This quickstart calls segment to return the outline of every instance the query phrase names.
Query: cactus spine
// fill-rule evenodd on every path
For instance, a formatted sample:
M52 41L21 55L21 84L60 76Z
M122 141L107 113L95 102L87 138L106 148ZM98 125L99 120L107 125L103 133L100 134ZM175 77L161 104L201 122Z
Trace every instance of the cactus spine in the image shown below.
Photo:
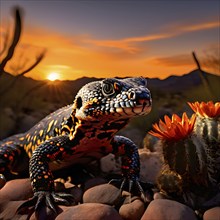
M148 133L161 139L163 151L164 166L158 178L158 185L161 192L173 198L183 202L195 208L200 206L219 192L220 174L220 102L213 104L213 102L201 103L196 102L194 103L188 103L195 113L190 119L185 115L185 112L181 118L174 114L171 119L167 116L164 117L164 123L161 119L158 124L153 124L153 130ZM219 204L220 201L213 200L213 204Z
M199 138L193 133L185 139L173 142L165 140L162 140L163 152L164 162L166 169L162 171L162 175L168 174L167 168L173 173L175 172L176 177L171 180L175 180L179 182L181 178L182 184L182 190L189 188L193 184L206 186L208 178L207 161L208 160L206 152L206 144L203 140ZM163 187L168 188L164 184L166 183L159 184L163 189ZM170 184L176 185L176 183L166 182ZM177 178L179 174L181 177Z
M199 138L204 140L207 146L205 150L206 150L207 158L207 166L209 177L210 183L215 185L219 183L220 181L220 103L217 103L213 104L212 102L204 103L205 102L200 103L196 102L197 103L188 103L193 110L196 114L197 115L196 120L194 127L194 131L195 133ZM210 109L211 109L215 110L214 114Z

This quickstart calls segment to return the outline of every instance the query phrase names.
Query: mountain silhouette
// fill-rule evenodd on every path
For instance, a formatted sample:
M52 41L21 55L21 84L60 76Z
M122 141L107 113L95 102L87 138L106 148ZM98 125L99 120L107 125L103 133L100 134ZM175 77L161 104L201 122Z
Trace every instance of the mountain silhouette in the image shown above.
M85 84L92 81L100 80L96 78L84 77L74 80L57 81L51 82L47 80L43 81L35 80L24 76L16 77L4 72L0 79L0 139L14 133L22 132L28 129L41 119L50 113L61 107L72 103L76 94L81 87ZM152 93L153 101L153 109L146 123L150 123L155 122L158 118L165 114L171 114L174 112L181 112L187 110L187 101L207 101L211 100L215 101L219 101L220 93L220 76L205 72L201 72L198 70L194 70L181 76L172 75L167 78L162 80L157 78L148 78L148 87ZM143 123L142 121L137 123Z

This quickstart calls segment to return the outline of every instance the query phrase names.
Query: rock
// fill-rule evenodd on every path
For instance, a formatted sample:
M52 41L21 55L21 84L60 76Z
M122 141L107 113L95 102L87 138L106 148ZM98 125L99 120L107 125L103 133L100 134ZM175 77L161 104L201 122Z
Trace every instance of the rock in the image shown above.
M47 207L43 206L45 207L41 207L33 213L30 219L31 220L54 220L62 211L58 206L58 208L57 213L53 212L52 210Z
M122 198L121 194L119 189L114 186L110 184L103 184L91 188L86 191L83 196L83 202L86 203L99 203L111 205L115 205L116 206L121 202Z
M64 212L57 216L56 220L89 220L123 220L118 213L113 207L107 205L94 203L86 203L88 204L84 204L78 205L74 207L69 208L65 211Z
M65 182L64 184L66 189L72 188L76 186L70 182Z
M104 179L100 177L95 177L97 178L93 178L86 181L84 185L84 191L88 190L88 189L93 187L99 185L107 183L108 182Z
M29 179L15 179L17 180L12 180L7 182L4 187L0 190L0 219L18 219L20 220L27 219L27 214L17 214L16 212L18 208L24 201L25 200L33 196L33 193L31 185Z
M159 153L155 152L150 152L145 149L141 149L139 150L140 160L140 181L145 182L149 182L156 183L156 179L162 166L162 163L160 158Z
M140 199L136 199L130 203L124 204L120 207L119 212L120 216L124 219L122 220L140 220L143 214L144 214L145 208L144 201L143 203Z
M58 215L67 210L71 207L69 206L65 206L59 205L61 206L58 206L57 210L57 214L52 212L47 207L45 210L45 208L40 211L40 213L36 213L34 212L31 216L29 220L42 220L40 219L45 220L43 219L48 220L54 220ZM47 215L49 214L45 214L47 213L45 212L50 213L50 216ZM24 219L26 220L28 218ZM44 211L46 210L46 212Z
M0 139L2 139L8 137L11 133L15 127L16 126L16 122L15 117L16 113L14 112L12 108L7 107L3 109L0 109Z
M72 194L74 198L75 204L77 204L81 202L82 200L83 195L83 191L80 187L74 186L72 187L70 187L66 189L66 192ZM66 187L66 184L65 185Z
M111 153L106 156L100 159L100 165L101 171L105 173L109 173L120 174L121 172L121 159L120 157L116 159L114 154L111 154Z
M164 199L156 199L158 200L153 200L149 205L141 219L142 220L187 220L197 220L197 218L193 210L185 205L182 204L175 201Z
M146 129L139 129L135 126L127 126L126 129L124 129L120 131L120 135L127 137L133 141L137 146L142 146L143 144L143 139L146 133L144 130ZM138 120L142 120L141 117L140 119L136 119Z
M220 220L220 207L215 207L213 208L212 208L206 211L203 216L203 220Z
M22 133L28 130L29 129L38 122L39 122L39 115L38 117L30 114L30 113L23 113L19 115L19 121L18 126L16 131L18 132L16 133Z
M0 219L3 220L9 219L18 220L23 220L27 219L28 215L29 214L17 214L16 212L18 208L24 201L9 201L2 203L2 200L0 200L1 201L0 204Z
M143 145L144 149L145 149L151 152L162 152L162 146L160 143L158 146L158 142L159 142L157 137L155 137L149 134L146 134L146 135L143 141Z
M64 192L66 188L65 187L64 183L63 183L59 181L56 181L55 179L54 183L55 191L58 192Z
M154 200L159 199L167 199L167 197L159 192L157 192L155 193L154 194L153 198Z
M25 200L33 196L32 185L31 187L30 179L26 178L28 179L18 179L12 180L7 182L4 187L0 190L0 201L4 199L16 201L23 200Z

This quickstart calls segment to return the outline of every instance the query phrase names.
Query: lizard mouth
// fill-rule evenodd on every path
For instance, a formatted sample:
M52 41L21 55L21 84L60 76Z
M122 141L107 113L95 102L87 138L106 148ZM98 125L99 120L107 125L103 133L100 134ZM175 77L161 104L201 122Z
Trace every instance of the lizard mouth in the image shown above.
M131 115L144 115L148 114L151 110L152 101L150 100L142 99L137 100L132 102L130 100L129 102L125 102L125 106L124 107L120 107L116 108L116 112L120 114Z
M138 93L130 92L128 96L126 93L119 95L114 98L110 99L111 98L101 100L95 99L87 102L83 109L85 115L89 115L93 117L97 116L96 117L104 115L108 116L119 117L117 116L128 118L141 115L145 115L149 113L151 111L152 101L152 100L149 93L147 92Z

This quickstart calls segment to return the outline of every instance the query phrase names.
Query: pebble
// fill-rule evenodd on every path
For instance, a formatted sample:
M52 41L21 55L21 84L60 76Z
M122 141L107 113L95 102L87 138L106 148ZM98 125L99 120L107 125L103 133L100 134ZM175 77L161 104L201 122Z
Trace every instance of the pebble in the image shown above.
M80 187L74 186L66 189L66 193L69 193L73 195L75 204L77 204L81 202L82 200L83 195L83 191ZM66 187L66 184L65 185Z
M154 200L159 199L166 199L167 197L159 192L157 192L155 193L154 194L153 198Z
M150 182L155 183L159 172L161 170L162 164L160 157L160 154L157 152L149 152L148 150L144 149L139 149L140 161L140 181L145 182ZM121 163L120 156L117 160L113 154L109 154L101 159L100 162L101 171L105 173L120 174L121 170Z
M58 192L64 192L65 191L65 187L64 183L57 181L54 182L55 191Z
M59 215L57 216L55 220L123 220L118 213L114 208L108 205L95 203L87 203L85 204L81 204L67 209Z
M210 209L206 211L205 212L203 216L203 220L220 220L220 205L219 207L215 207Z
M120 157L116 159L115 155L110 153L106 156L100 159L100 170L101 168L102 172L107 173L111 173L120 174L121 172L121 161Z
M0 200L4 199L2 198L6 198L9 200L14 200L12 201L19 200L25 200L33 196L33 193L31 184L30 179L26 178L28 179L19 179L8 181L5 185L0 191Z
M100 177L95 177L97 178L93 178L86 181L84 185L84 191L88 190L88 189L98 185L100 185L108 182L104 179Z
M141 149L139 150L140 160L140 181L145 182L157 183L156 182L156 180L159 173L161 169L162 165L161 159L160 158L159 153L155 152L150 152L145 149Z
M113 205L117 206L122 201L122 197L119 189L116 187L110 184L103 184L101 185L95 186L89 189L84 193L83 198L83 202L86 203L100 203L104 204Z
M26 220L28 216L28 214L23 214L25 213L19 214L16 213L16 212L18 208L24 201L11 201L3 202L1 199L0 204L0 219L3 220L10 220L8 219L17 220Z
M141 219L142 220L187 220L197 220L197 218L193 210L185 205L182 204L175 201L164 199L157 199L155 200L154 200L150 203Z
M120 216L124 219L122 220L140 220L143 214L144 214L145 208L144 202L139 199L135 199L134 201L131 201L131 203L124 204L120 207L119 212Z

